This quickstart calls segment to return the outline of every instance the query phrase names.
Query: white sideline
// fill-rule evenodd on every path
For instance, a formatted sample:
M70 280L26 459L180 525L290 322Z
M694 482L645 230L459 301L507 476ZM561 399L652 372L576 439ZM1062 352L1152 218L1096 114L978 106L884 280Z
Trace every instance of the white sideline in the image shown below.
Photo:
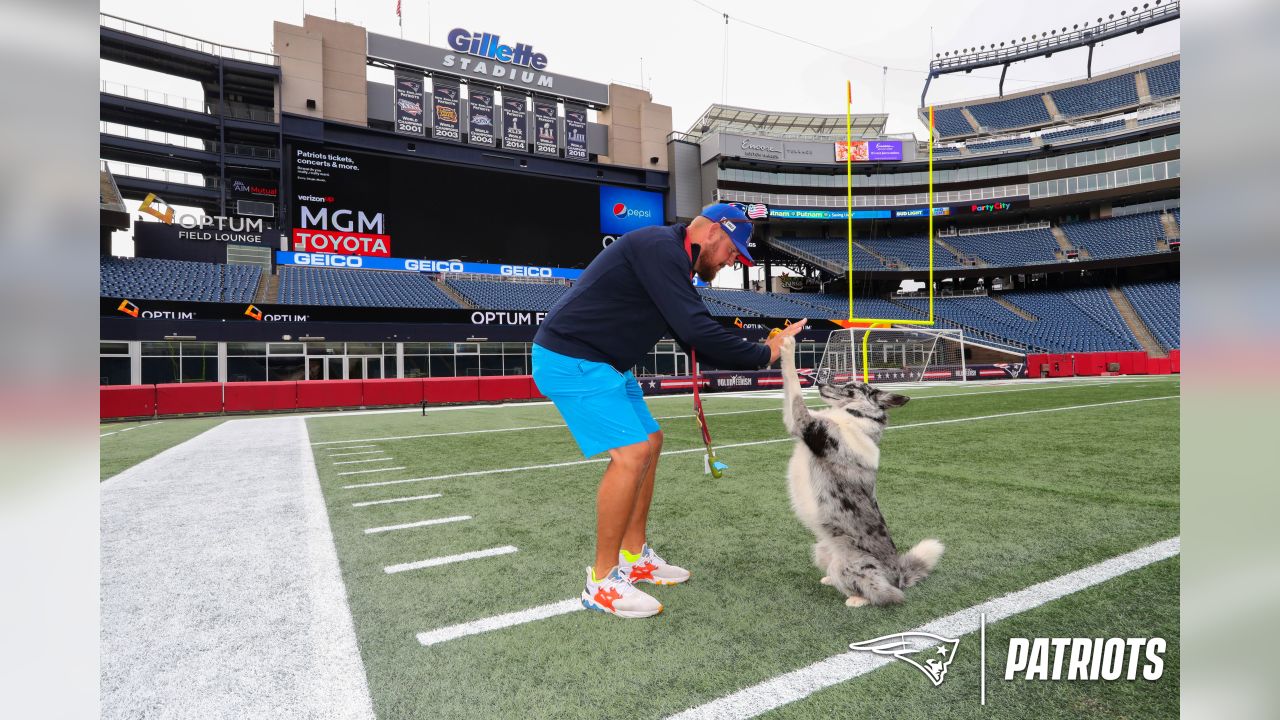
M305 420L230 419L103 482L100 488L100 635L92 639L101 644L101 715L106 720L148 717L215 718L341 718L373 720L374 715Z
M1181 537L1174 537L965 609L922 625L906 632L924 632L951 638L957 638L979 630L983 613L988 624L1037 608L1053 601L1179 554ZM670 716L671 720L719 720L751 718L804 698L815 692L866 674L893 661L893 658L865 652L848 651ZM864 638L839 638L839 642L864 640ZM926 649L937 643L931 643L920 648Z
M511 546L503 546L488 549L459 554L388 566L383 569L385 573L390 574L438 566L477 559L498 556L517 552L518 548Z
M373 534L397 530L437 525L471 520L473 516L463 515L425 520L402 524L370 528L364 530L364 534Z
M348 461L338 461L332 463L335 465L355 464L377 462L386 462L391 461L394 459L388 456L378 458L354 460Z
M352 503L352 507L362 507L376 505L396 503L427 499L433 499L443 496L439 493L425 495L372 501L356 502Z
M1128 404L1179 398L1178 394L1125 400L994 414L990 415L948 419L887 426L886 431L993 419ZM417 478L350 485L346 485L341 489L354 489L466 477L473 477L608 462L609 457L556 463L456 473ZM795 441L790 437L719 445L715 446L717 450L747 447ZM664 451L661 456L706 452L704 446L685 449Z
M352 440L317 442L312 445L321 446L333 443L350 442L381 442L496 433L565 428L564 423L555 424L433 433L367 438ZM980 391L959 393L915 396L913 402L930 399L1062 389L1071 389L1116 384L1116 381L1099 382L1092 381L1069 384L1058 383L1053 385L1001 390ZM706 417L712 417L765 412L780 412L780 407L706 413ZM779 399L783 396L777 391L770 390L768 395L757 395L753 396L730 394L740 399ZM669 420L693 418L693 414L655 416L654 420ZM1151 381L1125 383L1129 385L1146 384ZM812 405L811 408L820 408L826 405Z

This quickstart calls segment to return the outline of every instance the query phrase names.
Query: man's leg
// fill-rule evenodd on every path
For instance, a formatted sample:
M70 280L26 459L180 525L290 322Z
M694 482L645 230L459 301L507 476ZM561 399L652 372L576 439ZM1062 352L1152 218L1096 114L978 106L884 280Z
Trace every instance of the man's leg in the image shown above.
M649 462L636 495L635 503L622 539L621 547L634 555L640 553L646 541L647 518L654 490L654 480L663 442L663 433L659 431L649 434Z
M597 495L597 532L596 557L593 569L597 578L602 578L618 564L618 554L635 508L641 487L647 478L650 498L652 493L652 456L649 440L609 450L611 460L604 473ZM647 498L645 502L647 516Z

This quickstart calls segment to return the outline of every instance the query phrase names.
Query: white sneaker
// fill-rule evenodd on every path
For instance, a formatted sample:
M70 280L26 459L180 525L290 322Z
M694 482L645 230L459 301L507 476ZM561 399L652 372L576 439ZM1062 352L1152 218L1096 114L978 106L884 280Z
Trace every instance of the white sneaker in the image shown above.
M605 578L598 582L593 581L593 569L589 565L586 569L587 577L586 586L581 596L581 601L584 607L625 618L643 618L653 616L662 612L663 606L658 600L633 586L616 567Z
M660 585L673 585L683 583L691 577L691 573L685 569L668 563L661 557L646 543L643 548L639 558L632 564L619 552L619 570L633 584L643 582Z

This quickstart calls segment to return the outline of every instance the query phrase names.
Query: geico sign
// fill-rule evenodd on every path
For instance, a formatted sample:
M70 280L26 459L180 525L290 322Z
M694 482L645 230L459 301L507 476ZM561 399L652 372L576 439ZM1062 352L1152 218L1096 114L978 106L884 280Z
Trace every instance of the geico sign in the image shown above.
M363 267L363 259L359 256L351 256L335 254L315 253L294 253L294 263L299 265L358 268Z
M505 276L526 277L553 277L552 268L531 266L520 266L502 265L500 268L500 274Z
M456 261L430 260L417 260L409 259L405 261L405 269L410 271L448 273L462 273L466 271L462 262Z

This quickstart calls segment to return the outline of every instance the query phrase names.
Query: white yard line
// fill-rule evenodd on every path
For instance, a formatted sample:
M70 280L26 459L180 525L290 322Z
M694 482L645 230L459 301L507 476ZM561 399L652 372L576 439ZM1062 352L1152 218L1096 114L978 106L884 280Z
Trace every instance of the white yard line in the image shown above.
M463 515L425 520L395 525L370 528L364 530L364 534L373 534L391 531L438 525L471 520L473 516Z
M338 457L351 456L375 454L379 454L386 451L378 450L366 450L364 451L337 453L332 453L327 457L333 458Z
M163 423L165 421L154 421L156 422L147 423L105 433L100 434L100 438L142 428L149 427Z
M1178 399L1178 395L1162 396L1021 411L922 422L888 426L885 431L987 420L1047 413L1130 404L1161 400ZM466 472L400 480L342 486L344 490L466 477L473 477L608 462L608 457L574 461ZM715 449L741 448L795 441L793 437L785 437L773 439L717 445ZM665 451L660 456L678 455L692 453L705 453L705 447L695 447L686 449Z
M375 505L398 503L420 500L431 499L443 497L439 492L434 494L423 495L408 497L396 498L381 500L358 502L352 503L352 507L363 507Z
M101 717L113 720L161 714L185 718L240 717L336 717L373 720L374 714L304 420L232 419L126 470L100 485L101 530L100 641Z
M393 461L393 458L389 457L385 457L368 459L341 461L334 462L333 465L340 465L353 464L377 462L386 462Z
M347 476L352 475L372 473L394 471L407 469L403 466L394 467L348 471L337 473L338 476Z
M932 622L915 630L954 638L975 630L981 614L986 613L988 623L1004 618L1174 555L1178 554L1179 538L1173 538L1059 577L966 609ZM464 637L529 623L584 609L579 598L574 598L553 603L418 633L416 637L421 645L428 646ZM888 663L893 659L864 653L848 652L796 672L802 673L841 657L856 662L867 671ZM687 716L700 718L745 717L751 716L709 711L705 714ZM810 687L806 695L826 685ZM682 717L701 708L693 708L677 717ZM719 703L735 696L731 695L712 703ZM1037 605L1022 606L1033 599ZM849 638L850 643L866 638ZM738 693L748 693L756 688L749 688ZM783 675L779 680L796 674ZM802 696L785 701L790 702Z
M1180 538L1175 537L965 609L925 624L906 632L923 632L950 638L959 638L980 629L984 613L988 624L1040 607L1052 601L1097 585L1130 572L1178 555L1180 550ZM671 716L672 720L740 720L753 717L804 698L818 691L863 675L892 662L893 658L865 652L848 651ZM840 639L855 642L866 639L854 637ZM922 650L933 645L921 643Z
M418 633L416 637L423 646L428 646L470 635L478 634L570 613L585 609L579 597L567 600L460 624L440 628L430 631Z
M454 555L440 557L384 567L384 573L390 574L450 564L472 560L503 555L517 552L518 548L511 546L503 546L493 548Z
M376 445L370 444L365 444L361 445L352 445L344 447L325 448L331 451L340 450L344 450L361 448L365 448L376 447ZM361 442L357 441L346 440L341 442ZM313 445L317 445L314 442Z

